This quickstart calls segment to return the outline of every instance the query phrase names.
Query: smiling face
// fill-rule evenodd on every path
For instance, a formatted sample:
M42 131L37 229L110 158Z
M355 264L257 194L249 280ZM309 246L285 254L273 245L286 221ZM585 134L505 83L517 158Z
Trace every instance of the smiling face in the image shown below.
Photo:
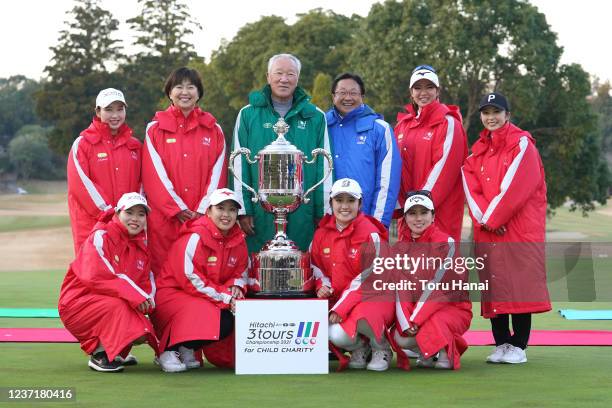
M510 115L507 111L500 109L494 106L486 106L481 110L480 114L483 125L486 129L490 131L494 131L504 126L509 119Z
M353 110L359 107L363 102L363 98L362 91L358 83L352 79L348 78L338 81L333 97L333 101L334 105L340 114L344 116Z
M419 109L429 104L438 99L439 95L439 89L435 85L435 84L427 79L422 79L414 83L414 84L410 90L410 94L413 102L419 107Z
M126 108L123 102L116 101L111 103L111 104L104 108L100 107L96 108L96 114L100 119L101 122L108 124L109 127L113 135L117 134L119 128L125 123L126 115Z
M290 58L278 58L273 62L267 75L267 81L271 88L272 97L279 102L289 102L293 99L293 95L297 86L299 75L295 64Z
M180 109L186 117L193 109L194 109L200 97L197 86L190 82L189 80L185 79L180 83L175 85L171 90L169 96L174 106Z
M118 213L118 217L120 221L127 229L128 233L132 236L139 234L146 226L146 220L147 213L145 207L141 205L137 205L127 209L122 210Z
M356 218L359 212L361 204L359 199L357 199L351 195L346 193L341 193L332 198L332 211L338 225L345 227Z
M432 211L420 205L415 205L407 210L404 216L406 222L411 232L411 236L414 238L420 237L425 230L433 223L433 215Z
M237 204L232 200L226 200L216 205L212 205L207 209L206 214L220 231L223 235L227 235L231 228L235 225L239 209Z

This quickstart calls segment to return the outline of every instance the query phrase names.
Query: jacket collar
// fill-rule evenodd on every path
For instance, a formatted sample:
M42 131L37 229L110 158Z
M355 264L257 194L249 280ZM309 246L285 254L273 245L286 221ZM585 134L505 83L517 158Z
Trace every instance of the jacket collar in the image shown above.
M292 106L285 116L286 119L298 114L303 118L310 118L316 114L316 107L310 103L310 97L303 88L297 86L294 93ZM267 108L274 112L271 96L271 89L270 85L266 85L260 90L253 91L249 95L249 103L254 106L257 107Z
M378 119L382 119L383 117L366 104L362 104L361 106L348 113L346 116L342 117L334 106L326 113L327 125L332 126L338 123L348 123L354 121L356 122L355 126L358 133L370 130L374 127L374 122Z
M221 242L223 247L229 248L237 246L244 240L245 235L239 226L237 222L230 230L227 236L224 236L208 216L205 215L195 220L184 223L184 232L199 234L203 243L207 246L213 248L218 247L218 242Z
M164 111L160 111L155 114L154 120L158 121L158 125L160 129L173 133L177 131L179 124L185 123L185 131L187 132L199 126L202 126L209 129L215 126L216 120L210 113L203 111L197 106L191 111L187 117L184 116L181 110L172 105Z
M131 139L132 131L125 123L121 125L116 135L112 135L109 125L106 123L101 122L100 117L94 116L91 123L88 128L84 130L81 134L89 143L96 144L102 141L113 140L115 147L120 146L126 143Z

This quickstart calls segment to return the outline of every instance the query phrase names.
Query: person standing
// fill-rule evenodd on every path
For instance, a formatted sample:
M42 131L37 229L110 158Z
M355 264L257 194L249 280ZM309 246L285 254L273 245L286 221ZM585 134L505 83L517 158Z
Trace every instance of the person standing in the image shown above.
M221 127L211 114L200 109L197 104L203 94L203 87L199 73L195 70L183 67L172 72L166 81L164 90L171 103L169 108L155 114L152 122L147 125L144 150L142 175L145 193L153 210L150 220L149 243L151 250L153 271L156 275L160 272L171 245L177 239L181 225L188 220L200 217L204 214L210 194L217 189L225 186L227 174L225 163L225 140Z
M400 191L397 208L401 208L409 191L424 190L431 192L433 200L436 204L436 222L440 228L448 233L456 242L460 242L465 198L462 190L460 170L467 153L467 138L462 125L461 114L457 106L443 104L439 101L440 91L440 83L435 69L427 65L420 65L412 71L409 88L411 102L405 106L405 112L398 113L395 131L402 159L402 170ZM398 223L398 233L402 234L405 224L401 217Z
M75 256L82 244L90 234L98 219L107 210L113 208L124 193L141 190L140 170L141 166L141 143L132 135L132 131L125 122L127 105L124 95L120 90L108 88L99 92L96 101L95 115L90 125L74 141L68 156L67 168L68 202Z
M289 131L285 136L288 141L302 151L309 160L313 149L320 148L330 151L330 146L324 113L310 102L310 97L298 84L301 66L299 59L290 54L279 54L271 57L268 63L267 84L263 89L252 92L249 96L249 104L242 108L237 117L233 136L232 151L244 147L249 148L253 155L278 138L272 128L279 118L283 117L289 126ZM329 195L332 181L330 176L323 184L313 192L312 202L303 204L294 212L288 215L287 235L303 251L307 250L312 238L315 226L325 213L329 211L329 204L325 202L324 197ZM234 179L233 184L237 195L244 204L240 211L239 224L247 236L247 244L250 253L259 251L267 241L273 238L275 231L273 215L264 211L259 204L254 204L251 200L251 194ZM303 190L307 190L327 174L328 162L320 157L314 165L303 164ZM257 189L259 175L257 166L248 164L244 157L237 157L233 163L235 171L245 183Z
M479 272L481 283L488 283L488 289L482 293L481 312L483 317L490 319L496 346L492 354L487 357L487 363L523 363L527 361L526 351L531 329L531 314L545 312L551 310L546 281L545 256L545 230L547 203L544 167L532 136L510 122L510 106L504 95L494 92L484 96L480 103L480 114L484 129L472 147L472 153L466 160L462 168L463 183L474 228L475 253L486 260L485 267ZM510 331L510 317L512 321L513 335Z
M375 113L368 105L364 104L365 86L361 77L355 74L343 73L334 79L331 89L334 107L326 113L327 124L333 152L334 174L336 179L349 178L356 180L362 188L362 212L375 218L388 228L391 221L399 190L401 171L401 159L393 131L389 124L383 120L382 115Z

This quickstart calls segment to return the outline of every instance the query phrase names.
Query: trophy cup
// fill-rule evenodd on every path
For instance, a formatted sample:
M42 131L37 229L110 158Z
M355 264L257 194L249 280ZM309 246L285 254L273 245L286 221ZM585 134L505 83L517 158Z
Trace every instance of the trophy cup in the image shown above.
M273 213L276 232L274 238L266 243L260 252L255 255L253 264L261 289L253 297L270 298L292 298L313 297L313 292L306 287L312 277L307 254L303 253L287 235L287 215L297 209L301 203L309 203L308 195L326 180L333 170L332 158L330 153L318 147L311 152L312 160L306 160L303 152L286 140L285 136L290 126L280 117L273 129L278 138L258 152L254 159L250 158L251 153L248 148L240 148L231 153L229 160L229 169L238 181L253 194L252 202L259 201L265 211ZM320 154L328 160L329 168L327 174L303 194L303 164L313 164ZM248 185L235 173L233 165L235 157L243 154L248 164L258 164L259 173L258 192Z

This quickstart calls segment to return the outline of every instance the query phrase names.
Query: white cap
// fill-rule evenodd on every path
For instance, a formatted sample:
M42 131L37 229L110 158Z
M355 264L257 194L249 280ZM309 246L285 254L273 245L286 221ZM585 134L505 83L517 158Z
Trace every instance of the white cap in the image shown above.
M105 108L111 104L116 101L121 101L126 107L127 105L124 95L121 91L113 88L108 88L99 92L99 93L96 99L96 107Z
M235 202L238 206L238 208L242 208L243 206L240 200L235 193L235 192L227 188L221 188L223 189L218 189L213 192L210 197L207 208L212 205L216 205L222 202L227 200L231 200Z
M147 200L140 194L136 192L129 192L131 193L126 193L122 195L118 202L115 208L116 213L117 212L131 208L137 205L142 205L146 209L147 213L151 210L147 203Z
M404 214L411 208L418 205L422 206L430 210L434 211L434 206L433 202L430 198L425 195L420 194L416 194L411 196L406 199L404 207Z
M409 87L412 88L414 84L418 81L422 79L426 79L433 83L437 87L439 88L439 81L438 77L436 73L426 68L419 68L413 72L410 79L410 83Z
M362 196L362 190L358 182L352 179L348 178L343 178L336 181L333 185L331 191L330 198L333 198L341 193L345 193L350 195L359 200Z

